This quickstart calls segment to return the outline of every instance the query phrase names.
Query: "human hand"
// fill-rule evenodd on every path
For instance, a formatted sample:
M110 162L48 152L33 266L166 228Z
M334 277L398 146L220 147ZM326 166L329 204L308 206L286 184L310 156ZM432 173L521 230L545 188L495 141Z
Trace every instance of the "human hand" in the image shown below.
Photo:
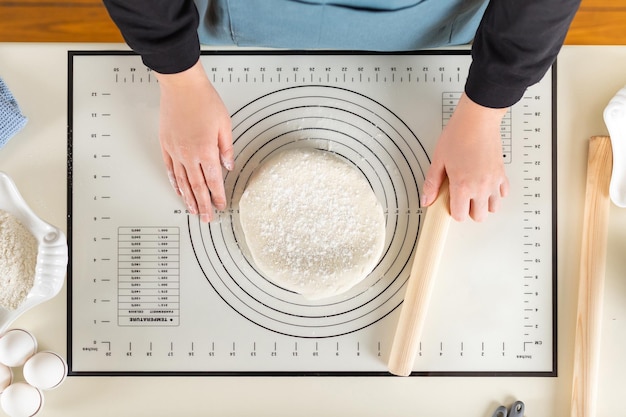
M194 66L183 72L175 74L157 74L161 93L159 134L162 153L170 181L175 190L183 199L190 213L199 215L202 222L212 221L214 207L219 210L226 209L226 200L221 166L231 171L234 165L230 116L217 92L208 79L199 60Z
M501 204L501 198L508 194L509 184L504 168L500 130L501 120L508 109L491 109L476 104L463 94L452 116L442 132L436 145L430 167L426 175L422 199L422 206L428 206L436 199L440 187L446 176L449 180L451 216L458 221L464 221L468 215L474 220L479 222L484 220L489 212L496 212Z

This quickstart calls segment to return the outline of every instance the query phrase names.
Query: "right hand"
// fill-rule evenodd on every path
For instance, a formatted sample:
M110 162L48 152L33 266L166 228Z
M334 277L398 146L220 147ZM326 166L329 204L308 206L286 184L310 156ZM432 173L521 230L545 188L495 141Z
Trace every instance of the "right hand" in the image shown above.
M210 222L213 217L213 207L223 211L227 205L222 174L222 166L228 170L233 170L234 164L230 116L219 95L207 77L200 60L188 70L175 74L156 74L161 90L159 135L163 158L171 184L175 190L183 199L190 213L199 215L202 222Z
M434 202L444 179L448 176L450 193L450 209L452 217L459 222L469 217L478 222L485 220L488 214L499 210L501 199L509 193L509 182L505 171L502 150L500 130L501 121L507 110L487 108L476 104L463 94L450 120L443 130L436 145L431 164L426 174L422 205L427 206Z

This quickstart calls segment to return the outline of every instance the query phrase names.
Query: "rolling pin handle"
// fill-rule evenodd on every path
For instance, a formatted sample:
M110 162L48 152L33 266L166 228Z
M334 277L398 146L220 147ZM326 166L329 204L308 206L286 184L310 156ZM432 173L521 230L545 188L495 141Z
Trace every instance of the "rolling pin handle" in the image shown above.
M417 245L411 271L394 338L388 366L389 371L393 374L401 376L407 376L411 374L415 359L417 354L427 312L437 272L444 246L451 218L449 204L449 190L448 183L446 179L440 188L438 196L434 203L427 209L424 222Z

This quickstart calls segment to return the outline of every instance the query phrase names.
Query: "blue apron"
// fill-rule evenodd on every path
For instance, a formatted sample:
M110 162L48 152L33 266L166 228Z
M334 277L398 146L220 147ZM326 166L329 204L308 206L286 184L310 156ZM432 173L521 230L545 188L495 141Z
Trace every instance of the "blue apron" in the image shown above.
M331 2L326 0L196 0L201 21L198 32L202 44L272 47L295 49L306 49L323 48L349 50L390 51L415 50L442 46L468 44L473 38L489 0L335 0Z

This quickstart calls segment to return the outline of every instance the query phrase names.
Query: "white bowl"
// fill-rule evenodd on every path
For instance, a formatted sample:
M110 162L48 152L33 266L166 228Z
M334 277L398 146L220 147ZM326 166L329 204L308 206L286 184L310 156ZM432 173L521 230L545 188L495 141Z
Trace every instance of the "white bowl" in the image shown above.
M15 310L10 311L0 307L0 335L22 314L33 307L56 296L62 288L66 274L68 258L68 251L66 237L61 230L45 222L36 215L25 202L14 183L9 176L0 171L0 209L10 213L14 216L31 232L38 242L38 248L37 261L33 286L25 299Z

